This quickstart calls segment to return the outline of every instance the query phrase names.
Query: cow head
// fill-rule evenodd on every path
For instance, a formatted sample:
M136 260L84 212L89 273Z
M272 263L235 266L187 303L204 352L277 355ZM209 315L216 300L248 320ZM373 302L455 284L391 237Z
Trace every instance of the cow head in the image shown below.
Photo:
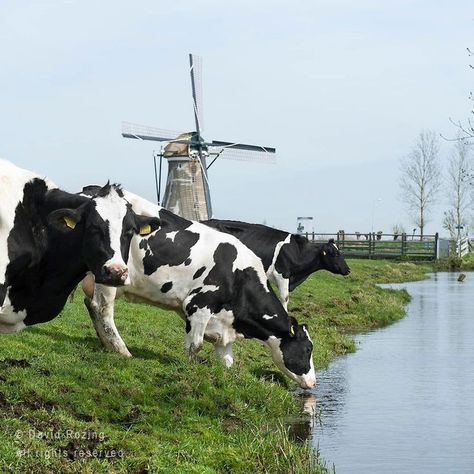
M350 273L350 269L346 263L344 258L341 254L336 244L335 243L334 239L330 239L326 244L322 245L319 251L319 258L323 269L327 270L335 274L338 274L346 276Z
M273 360L282 372L299 384L301 388L308 389L315 387L316 383L316 377L312 357L313 345L305 324L299 325L295 318L290 319L290 332L282 338L270 337L267 343L271 350Z
M129 278L127 264L131 239L136 234L147 235L158 229L160 222L158 218L136 215L129 203L124 198L120 186L107 184L90 199L86 199L77 209L58 209L49 214L48 219L51 226L63 233L72 234L81 239L82 257L87 267L94 275L96 282L107 285L118 286L129 283Z

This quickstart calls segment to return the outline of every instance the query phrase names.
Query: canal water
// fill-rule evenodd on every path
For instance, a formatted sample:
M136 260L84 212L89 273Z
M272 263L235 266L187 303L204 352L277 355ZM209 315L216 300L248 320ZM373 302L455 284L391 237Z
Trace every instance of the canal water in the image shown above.
M358 336L358 352L337 359L325 370L319 372L318 385L313 394L316 400L306 399L307 408L314 405L315 415L312 421L312 442L331 467L333 463L337 474L433 473L474 474L474 273L468 273L464 283L457 282L458 274L438 273L430 275L430 280L398 285L384 285L392 288L406 288L413 298L407 309L407 316L399 322L386 328Z

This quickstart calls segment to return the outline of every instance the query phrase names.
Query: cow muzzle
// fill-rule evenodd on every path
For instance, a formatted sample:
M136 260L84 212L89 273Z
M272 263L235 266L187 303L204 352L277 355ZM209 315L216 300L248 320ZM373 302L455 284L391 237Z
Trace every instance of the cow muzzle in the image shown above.
M100 278L100 282L96 277L96 282L112 286L122 286L129 283L129 272L127 267L121 264L117 263L111 263L103 266L102 271L103 278Z
M303 377L299 382L300 387L304 389L311 389L315 387L316 385L316 377L312 376L305 376L307 377Z

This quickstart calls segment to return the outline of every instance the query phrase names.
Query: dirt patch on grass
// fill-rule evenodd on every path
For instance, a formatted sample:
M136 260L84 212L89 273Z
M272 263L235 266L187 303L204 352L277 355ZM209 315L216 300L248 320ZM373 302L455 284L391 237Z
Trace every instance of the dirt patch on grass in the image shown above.
M15 416L13 417L23 416L25 411L30 410L39 410L43 409L50 413L54 411L58 407L58 403L54 401L44 399L34 392L30 394L29 398L14 404L10 403L6 398L4 393L0 392L0 408L3 416Z
M224 431L229 433L242 428L244 427L244 422L239 417L235 416L229 416L225 418L224 418L221 423Z
M2 360L1 359L0 364L5 366L8 367L13 367L26 368L31 367L31 365L29 361L25 359L20 359L6 358Z

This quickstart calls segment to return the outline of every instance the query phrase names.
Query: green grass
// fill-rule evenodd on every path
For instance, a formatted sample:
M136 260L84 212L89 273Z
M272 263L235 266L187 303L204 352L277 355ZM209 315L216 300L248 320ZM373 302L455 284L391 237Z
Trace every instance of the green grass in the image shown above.
M438 261L433 264L433 269L436 271L474 271L474 251L461 258L453 255L448 258L438 260Z
M116 323L134 358L126 359L103 350L100 346L78 292L61 316L49 323L37 326L15 335L2 336L0 364L0 472L89 472L240 473L257 472L284 473L327 472L322 461L311 458L309 446L291 440L286 420L299 412L299 403L293 392L294 385L276 370L268 353L254 341L235 343L235 366L229 370L222 368L207 344L198 362L189 363L184 354L184 324L176 314L143 305L117 301ZM351 261L352 274L345 279L319 271L292 294L290 312L300 320L309 324L315 345L315 364L320 368L338 355L355 349L349 332L383 326L402 317L408 296L404 291L381 290L374 283L420 279L430 267L380 261Z

